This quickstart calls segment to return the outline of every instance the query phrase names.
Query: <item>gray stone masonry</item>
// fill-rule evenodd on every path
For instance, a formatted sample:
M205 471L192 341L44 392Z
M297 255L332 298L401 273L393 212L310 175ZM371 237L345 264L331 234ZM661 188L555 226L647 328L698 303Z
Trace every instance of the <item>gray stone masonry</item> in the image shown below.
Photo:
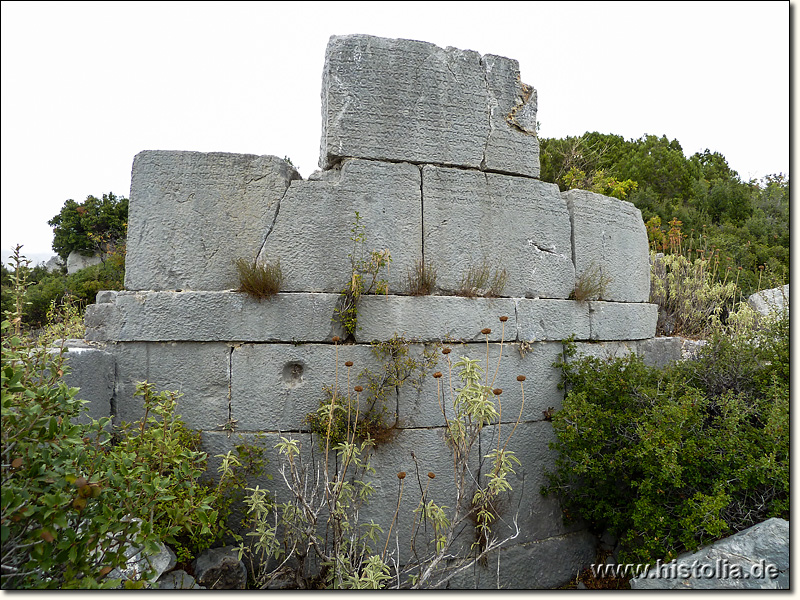
M422 254L422 229L420 171L416 165L384 163L360 160L347 160L339 168L326 172L314 180L293 182L282 201L274 226L266 238L261 257L268 261L279 260L285 280L281 291L329 292L339 293L351 277L352 267L349 255L361 260L368 260L370 252L390 249L392 260L388 272L389 289L394 293L407 291L406 275ZM364 235L363 243L354 244L352 240L356 212L360 214ZM387 272L382 270L379 277L386 278Z
M331 36L327 49L322 82L322 132L319 165L326 170L342 158L354 157L393 162L429 163L498 171L535 177L539 177L539 143L536 134L536 94L534 89L520 82L518 63L511 59L452 48L443 49L427 42L381 38L365 35Z
M81 388L76 397L87 402L83 411L76 421L82 423L88 423L91 418L96 420L111 416L111 408L115 383L115 359L113 355L100 348L91 347L78 340L68 340L64 343L66 350L66 365L68 369L63 378L67 386Z
M125 287L129 290L224 290L238 286L234 261L240 258L255 259L271 227L289 183L301 177L290 165L277 157L240 154L166 151L143 151L135 157L132 171L127 244Z
M572 189L562 194L566 201L572 223L572 254L575 265L576 281L582 277L596 281L599 274L609 279L601 299L620 302L647 302L650 294L650 272L648 238L640 211L631 203L583 190Z
M424 250L426 260L431 261L438 271L437 288L452 293L458 289L467 270L485 265L493 270L504 268L508 275L507 283L500 295L518 297L567 298L574 287L574 269L572 256L570 217L565 200L561 196L556 185L520 177L513 177L476 171L425 166L422 171Z
M410 542L417 528L418 551L431 545L431 526L416 528L413 515L427 485L430 500L454 507L453 460L445 419L454 416L453 398L463 383L452 366L463 357L481 361L501 413L483 431L468 460L473 478L485 482L490 450L503 446L519 459L493 529L499 537L514 536L502 550L499 580L495 556L441 583L448 588L547 588L562 585L595 560L595 539L580 527L565 527L556 498L540 496L545 470L555 464L550 410L562 407L561 373L554 364L563 354L563 340L573 338L584 355L641 353L655 365L680 358L680 343L654 341L658 306L648 303L650 270L646 231L639 211L630 203L577 189L561 194L556 185L539 181L536 90L521 82L516 60L415 41L355 35L330 38L323 75L320 170L304 181L289 164L273 156L216 153L145 151L135 157L132 172L125 291L101 291L86 312L87 340L106 343L102 349L75 350L72 382L92 398L92 414L130 423L144 416L143 398L134 396L137 382L150 381L160 390L181 392L177 411L189 428L200 430L213 475L222 455L241 441L263 440L268 453L267 476L247 483L268 489L279 503L292 500L282 478L276 444L286 435L301 441L301 458L314 474L325 461L318 434L312 434L306 417L327 400L326 385L356 400L361 415L371 400L368 371L379 377L385 372L370 343L404 337L412 360L436 355L438 363L385 395L385 424L395 425L372 453L374 495L359 513L362 524L372 519L381 526L380 549L392 524L391 551L401 538L400 565L412 561ZM391 255L390 267L377 276L388 281L388 293L362 296L355 332L347 336L335 318L341 291L354 277L354 264L387 249ZM280 263L284 281L278 294L260 301L240 292L235 259ZM506 286L491 297L485 284L473 299L456 295L469 268L507 272ZM408 277L423 258L438 274L432 295L412 296ZM599 296L576 299L575 285L594 275L611 279ZM465 520L452 551L468 551L475 540L475 524ZM394 521L400 485L397 472L406 472L401 510ZM231 522L240 523L244 504L237 504ZM213 586L195 570L198 585ZM175 580L168 587L194 586Z
M119 343L108 348L116 357L117 373L113 408L115 424L136 421L144 416L143 397L134 395L137 382L148 381L156 384L158 391L166 390L179 392L182 396L178 399L177 412L188 427L200 430L215 430L229 420L229 387L231 346L219 343L152 343Z
M387 340L397 333L413 341L484 341L483 327L493 329L488 340L500 342L502 330L498 317L507 316L504 339L511 341L559 341L574 335L576 340L631 340L653 338L658 307L652 304L497 298L465 298L454 296L398 296L389 294L364 296L361 300L355 338L358 343ZM345 337L334 318L338 294L280 293L267 300L259 301L239 292L117 292L108 302L88 306L86 316L87 340L99 341L329 342L334 335Z

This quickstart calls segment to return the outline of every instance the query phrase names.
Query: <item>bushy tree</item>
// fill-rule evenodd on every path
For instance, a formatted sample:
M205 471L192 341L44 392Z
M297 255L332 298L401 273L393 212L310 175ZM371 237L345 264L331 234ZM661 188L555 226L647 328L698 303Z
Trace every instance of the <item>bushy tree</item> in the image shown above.
M100 252L106 252L126 237L128 212L128 199L110 192L99 199L90 195L80 204L71 199L67 200L59 213L47 222L53 227L54 232L53 249L64 261L73 250L88 255Z

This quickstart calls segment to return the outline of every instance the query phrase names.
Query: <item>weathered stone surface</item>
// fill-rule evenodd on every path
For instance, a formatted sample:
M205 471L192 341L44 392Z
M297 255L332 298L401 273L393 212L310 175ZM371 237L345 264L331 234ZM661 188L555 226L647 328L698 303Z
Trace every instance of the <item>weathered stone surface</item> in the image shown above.
M568 206L572 222L572 253L575 264L576 282L580 277L595 278L600 274L610 279L602 296L602 300L624 302L647 302L650 294L650 272L648 238L640 211L631 203L583 190L575 189L562 193Z
M590 317L590 309L588 304L569 300L550 300L518 299L516 303L517 325L517 338L522 341L559 341L573 336L578 340L591 338Z
M522 356L517 343L505 343L500 357L500 344L494 343L489 344L489 385L504 390L500 397L503 423L513 423L518 417L523 421L541 421L544 417L542 413L552 407L557 409L561 407L563 392L557 387L560 381L560 372L551 366L562 352L562 343L536 343ZM431 427L444 425L443 409L448 418L453 418L454 412L452 399L463 384L458 375L460 369L448 366L447 357L437 351L438 361L423 378L419 387L408 383L401 387L398 394L398 415L402 427ZM480 361L481 368L486 372L487 349L485 343L447 345L451 348L450 364L454 365L463 356ZM526 376L524 406L522 400L522 388L516 378L519 374ZM431 374L439 370L444 376L437 381ZM417 346L415 356L420 355L421 351Z
M537 135L537 92L533 87L521 82L518 61L494 55L484 55L481 60L486 76L489 105L489 133L481 167L487 170L538 177L540 172L539 151L539 141Z
M430 260L438 271L437 288L451 292L459 289L463 275L471 268L485 264L493 269L506 269L508 280L501 295L517 297L567 298L574 287L574 270L572 259L570 217L564 199L560 196L557 186L535 180L474 171L426 166L422 168L424 251L426 260Z
M69 370L64 374L63 379L67 386L81 388L76 397L87 402L81 415L75 421L81 423L88 423L90 419L99 419L112 416L111 410L115 384L115 359L112 354L97 348L77 347L76 341L69 340L64 344L67 349L66 357Z
M203 586L200 586L192 576L182 570L175 570L163 574L156 584L158 589L182 590L207 589Z
M765 317L769 316L773 313L780 315L784 310L788 312L789 308L789 283L784 286L761 291L751 295L748 299L748 304L756 311Z
M506 339L514 338L514 300L504 298L479 298L467 299L459 297L433 296L376 296L362 297L358 313L358 323L355 337L358 342L389 339L396 333L410 340L423 341L455 340L460 341L485 341L485 336L479 332L485 327L492 328L489 341L500 341L501 330L498 316L509 316L509 321L506 325Z
M660 368L664 367L672 363L683 359L683 342L682 338L672 337L657 337L657 338L635 341L637 354L640 354L647 365Z
M335 386L340 394L355 397L353 386L366 383L359 376L365 368L375 371L376 365L369 346L321 344L245 344L233 349L231 357L231 412L241 429L247 431L295 430L304 428L303 420L308 413L316 411L325 397L323 386ZM350 360L355 364L349 370L344 364Z
M216 429L227 421L229 416L229 381L231 348L224 343L120 343L108 349L115 354L117 368L114 413L115 423L136 421L144 416L143 400L141 396L134 397L137 382L148 381L156 384L158 391L177 391L183 394L178 400L177 412L188 427L201 430Z
M590 343L582 342L576 342L575 347L576 353L574 357L566 357L567 361L584 358L592 358L607 361L619 359L623 358L636 351L636 342L622 341L607 341Z
M555 589L574 579L575 575L594 562L596 554L596 538L587 532L583 531L511 546L500 550L500 568L501 578L499 583L497 577L497 557L491 558L486 566L475 566L458 574L450 581L448 589L495 589L499 587L506 589Z
M507 478L513 489L498 502L500 517L491 529L499 536L515 534L514 519L518 523L520 531L512 543L517 544L558 536L580 528L574 526L566 527L563 522L563 514L558 500L553 496L543 497L540 493L541 487L547 483L545 470L554 470L556 456L549 448L549 444L555 441L551 422L543 420L540 412L538 422L521 423L514 429L514 414L510 422L486 427L481 434L481 454L486 456L491 450L504 447L515 454L521 464L513 464L515 473ZM480 473L488 473L491 468L491 461L485 458ZM505 403L502 409L505 415L506 409Z
M494 56L481 57L478 53L451 48L443 49L427 42L358 35L332 36L327 47L322 88L322 126L320 166L327 170L343 157L356 157L397 162L401 161L492 169L535 177L539 175L538 140L535 135L536 97L532 87L519 83L518 61Z
M656 304L608 302L589 302L589 312L591 332L591 340L637 340L655 337L658 308Z
M356 259L368 260L370 251L390 250L392 260L388 273L382 270L378 277L388 279L390 292L404 292L407 288L407 273L422 255L422 215L419 167L409 164L397 164L360 160L347 160L337 169L323 173L318 178L293 183L283 199L273 227L267 238L260 256L269 261L279 260L285 278L281 291L326 292L339 293L351 279L353 270L349 255L354 254ZM355 244L352 240L356 212L360 215L364 238L363 244Z
M716 542L693 553L686 553L669 563L656 565L646 573L631 580L631 589L790 589L789 522L778 518L772 518L761 523Z
M87 339L99 341L223 341L227 342L268 341L328 341L334 335L340 334L339 327L332 322L338 294L302 294L280 293L269 299L260 302L243 293L229 292L118 292L113 303L89 305L86 316Z
M245 589L247 582L247 569L243 562L238 559L238 546L228 546L221 548L214 548L203 551L192 564L197 582L209 589Z
M256 257L272 224L281 201L292 180L300 179L300 175L286 162L276 157L239 154L162 151L144 151L134 158L129 209L125 285L127 290L223 290L238 287L235 260L242 258L250 260Z

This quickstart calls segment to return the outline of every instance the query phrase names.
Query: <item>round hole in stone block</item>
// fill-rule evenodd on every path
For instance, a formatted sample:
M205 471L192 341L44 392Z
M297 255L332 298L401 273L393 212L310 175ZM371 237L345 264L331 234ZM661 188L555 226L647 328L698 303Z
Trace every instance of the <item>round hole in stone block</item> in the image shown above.
M284 385L288 388L294 388L303 384L303 373L304 367L303 363L295 361L290 361L285 364L283 368L282 374Z

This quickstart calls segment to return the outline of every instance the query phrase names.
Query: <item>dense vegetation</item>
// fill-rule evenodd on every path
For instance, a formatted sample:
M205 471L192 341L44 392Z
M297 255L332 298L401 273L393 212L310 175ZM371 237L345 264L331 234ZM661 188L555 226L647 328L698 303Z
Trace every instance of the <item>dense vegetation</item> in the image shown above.
M581 136L541 140L541 180L558 184L561 189L582 188L628 200L641 210L653 250L691 252L717 261L719 278L738 276L738 283L744 297L760 289L788 282L789 266L789 180L781 174L767 176L757 181L744 182L728 165L724 155L709 150L686 157L678 141L650 135L634 140L627 140L616 134L587 133ZM678 247L674 233L680 231Z
M126 198L109 193L102 195L102 200L90 195L80 204L71 199L66 201L60 212L48 222L54 229L53 248L63 260L73 251L90 255L97 254L101 255L102 263L81 270L68 276L64 269L51 272L42 264L27 270L27 287L23 313L23 319L27 326L36 329L46 325L48 311L56 305L71 304L81 309L94 302L97 292L101 290L119 290L123 288L124 282L128 203ZM0 271L2 282L2 315L12 308L12 271L2 264Z
M127 233L128 199L110 194L102 194L102 200L90 195L80 204L71 199L66 201L60 212L47 222L54 230L53 250L64 260L74 251L87 255L110 252L120 241L125 239Z
M558 496L567 521L584 520L598 534L610 529L621 541L620 562L651 562L673 558L680 552L755 524L773 516L789 518L789 311L755 327L749 306L743 305L733 321L737 324L714 332L696 360L677 362L664 369L649 368L636 355L614 360L569 357L562 366L567 393L563 406L553 417L557 460L543 493Z

